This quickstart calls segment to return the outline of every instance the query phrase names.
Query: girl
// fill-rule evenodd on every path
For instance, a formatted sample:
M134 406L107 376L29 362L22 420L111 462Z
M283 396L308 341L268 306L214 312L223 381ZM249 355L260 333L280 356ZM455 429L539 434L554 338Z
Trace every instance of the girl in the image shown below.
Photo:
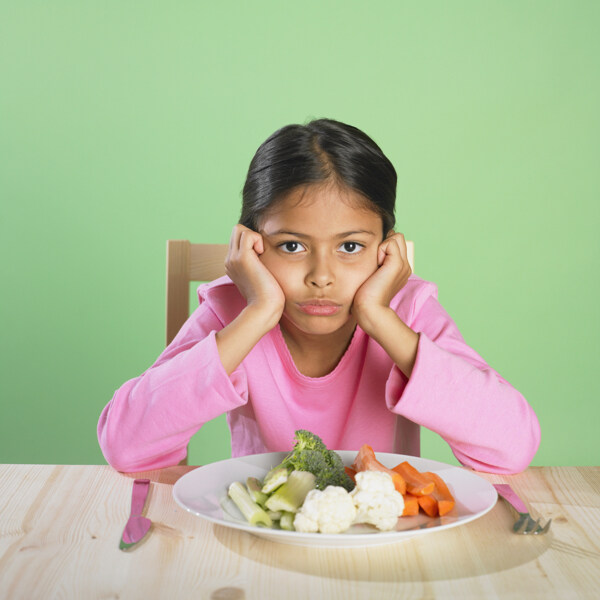
M394 231L396 171L377 145L359 129L333 120L319 119L304 125L289 125L275 132L259 147L251 163L243 191L242 215L231 236L224 277L198 288L200 304L150 370L122 385L102 412L98 426L99 443L108 462L118 470L129 472L168 467L185 459L188 442L204 423L225 412L232 435L232 456L291 450L295 429L307 429L319 435L330 449L356 450L365 442L378 451L420 455L420 425L443 436L462 465L493 473L516 473L526 468L537 450L540 434L537 418L525 399L464 342L455 324L438 303L436 286L411 274L404 237Z

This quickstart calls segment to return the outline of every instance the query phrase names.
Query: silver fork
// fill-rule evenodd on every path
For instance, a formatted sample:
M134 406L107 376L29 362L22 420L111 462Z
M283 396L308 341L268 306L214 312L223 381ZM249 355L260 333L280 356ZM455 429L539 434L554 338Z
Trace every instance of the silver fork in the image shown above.
M530 515L524 503L508 484L493 484L496 490L517 512L519 516L513 526L513 532L519 534L528 534L539 535L547 533L551 525L552 519L548 520L543 526L540 522L541 519L534 520Z

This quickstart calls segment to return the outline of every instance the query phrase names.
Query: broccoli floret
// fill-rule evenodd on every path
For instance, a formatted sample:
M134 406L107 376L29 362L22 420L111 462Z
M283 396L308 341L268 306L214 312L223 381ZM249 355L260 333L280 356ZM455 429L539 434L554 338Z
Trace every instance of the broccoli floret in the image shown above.
M316 479L316 488L321 490L330 485L340 486L351 492L355 484L345 471L342 461L339 455L333 451L328 449L320 437L306 430L296 430L295 435L295 443L293 451L283 460L279 467L285 467L289 472L295 470L312 472Z
M294 450L300 451L306 449L323 451L328 449L319 436L306 430L301 429L295 431L295 443Z
M346 472L341 457L334 451L329 451L335 476L333 476L330 485L337 485L343 487L348 491L352 491L355 486L354 482Z
M328 469L329 465L329 462L326 457L327 451L308 449L303 449L305 450L295 451L294 453L289 459L287 464L292 466L295 470L308 471L316 475L317 471Z
M319 479L320 489L324 489L329 485L338 486L342 487L348 491L350 491L356 486L345 470L341 458L335 452L330 450L329 452L330 464L330 470Z

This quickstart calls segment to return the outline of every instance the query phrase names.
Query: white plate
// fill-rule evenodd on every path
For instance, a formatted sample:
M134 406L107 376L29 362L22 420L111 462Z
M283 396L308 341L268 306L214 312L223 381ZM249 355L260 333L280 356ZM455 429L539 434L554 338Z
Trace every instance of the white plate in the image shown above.
M245 482L250 476L262 479L270 468L280 463L288 453L280 452L246 456L217 462L196 469L181 477L174 486L173 493L174 499L180 506L193 514L222 526L238 529L276 542L306 546L343 547L377 545L401 541L417 535L439 531L464 524L480 517L493 508L497 499L497 492L490 483L470 471L439 462L418 457L377 452L377 459L389 469L406 460L418 470L438 473L447 484L456 501L454 509L444 517L433 518L422 515L399 518L396 531L380 532L367 525L354 525L347 532L340 534L300 533L254 526L248 523L227 495L227 489L233 481ZM351 465L357 453L353 451L338 451L345 465Z

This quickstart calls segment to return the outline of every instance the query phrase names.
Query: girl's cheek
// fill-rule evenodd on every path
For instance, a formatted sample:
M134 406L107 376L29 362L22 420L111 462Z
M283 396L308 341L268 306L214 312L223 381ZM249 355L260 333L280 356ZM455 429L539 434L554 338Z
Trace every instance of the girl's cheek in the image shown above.
M363 281L367 279L377 271L380 266L379 259L379 255L378 250L373 251L375 252L371 252L367 260L365 260L362 266L361 270Z
M260 257L263 264L269 271L273 272L278 269L278 262L277 250L270 246L265 245L265 251Z

